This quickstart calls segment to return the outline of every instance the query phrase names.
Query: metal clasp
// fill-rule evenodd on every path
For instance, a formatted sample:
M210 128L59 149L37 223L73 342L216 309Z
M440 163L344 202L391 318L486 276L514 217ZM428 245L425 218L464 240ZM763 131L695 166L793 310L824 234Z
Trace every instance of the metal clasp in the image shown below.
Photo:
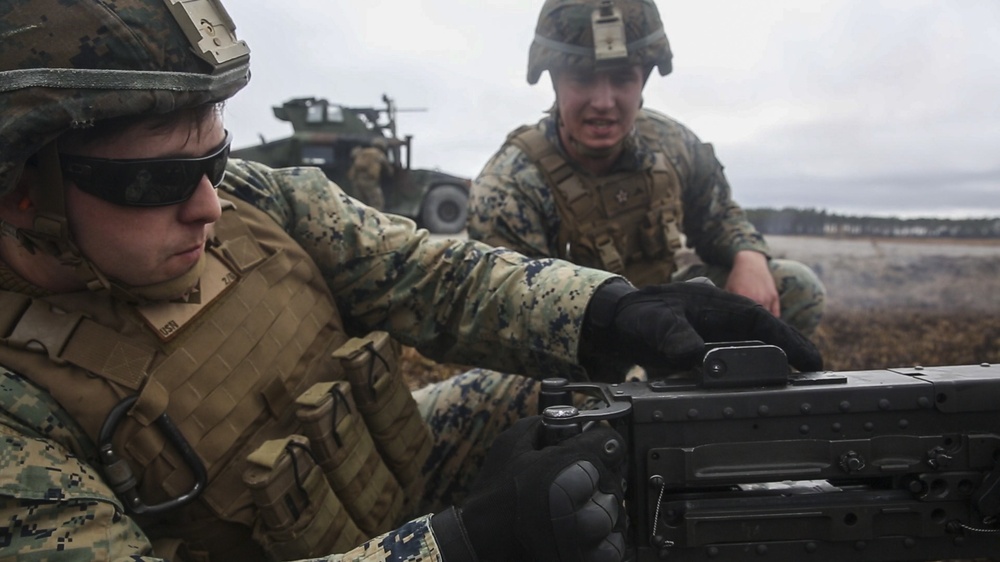
M102 425L99 436L99 452L104 474L115 493L122 501L129 512L137 514L159 514L191 502L203 492L207 483L207 472L204 463L165 412L153 421L167 439L177 450L195 478L195 484L189 491L173 499L156 504L148 505L139 497L138 484L132 471L126 460L118 456L112 443L112 437L128 411L137 402L137 396L133 395L124 399L112 409Z

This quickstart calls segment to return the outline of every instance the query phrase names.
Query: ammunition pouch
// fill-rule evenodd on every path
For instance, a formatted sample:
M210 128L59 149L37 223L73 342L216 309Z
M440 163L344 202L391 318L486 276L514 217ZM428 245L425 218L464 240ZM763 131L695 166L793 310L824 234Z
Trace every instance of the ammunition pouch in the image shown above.
M385 332L374 332L363 338L352 338L334 353L334 357L341 359L356 403L382 457L405 491L405 498L411 503L422 495L423 484L422 467L430 453L432 439L429 428L420 416L415 400L399 373L398 346Z
M247 458L250 465L244 473L243 480L249 488L259 514L253 531L255 540L276 560L288 560L306 558L321 553L344 552L364 541L366 537L351 520L344 506L333 492L322 471L314 461L308 439L297 434L284 439L267 441Z
M295 400L295 414L305 436L293 435L285 439L268 441L246 458L250 465L242 477L259 512L254 537L277 559L307 558L321 553L342 552L395 527L422 496L424 481L421 470L431 450L431 433L419 414L416 403L398 371L396 343L383 332L375 332L363 338L352 338L331 354L340 361L348 380L316 383Z
M339 497L350 498L347 504L348 511L359 528L371 537L393 528L392 524L402 511L404 496L402 488L379 454L353 398L350 384L345 381L315 384L297 400L297 415L305 434L309 438L314 458L322 469L335 494Z

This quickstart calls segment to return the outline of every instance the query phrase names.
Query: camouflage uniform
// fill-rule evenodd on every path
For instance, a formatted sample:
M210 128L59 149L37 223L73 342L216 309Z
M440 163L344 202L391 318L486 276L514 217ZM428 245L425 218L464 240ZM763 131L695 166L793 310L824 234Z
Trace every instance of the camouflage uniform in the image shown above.
M376 146L355 148L352 152L353 161L346 176L357 194L357 197L370 206L382 210L385 204L384 195L381 186L381 179L391 171L389 162L384 151Z
M251 162L231 161L224 189L265 211L314 258L344 314L362 330L383 329L430 356L444 361L479 364L516 372L573 375L582 313L595 287L611 275L552 260L533 262L512 252L463 241L431 241L407 219L386 216L358 206L315 169L272 170ZM95 446L48 394L8 369L4 369L0 395L0 429L3 433L0 514L0 557L18 554L38 558L70 552L92 559L153 556L149 540L95 470ZM535 411L534 383L521 377L474 372L416 392L421 413L435 436L431 456L422 470L429 480L420 509L424 514L460 500L481 462L488 443L511 422ZM440 556L426 516L421 516L344 554L324 560L440 560ZM7 269L0 277L6 290L40 293ZM454 294L481 295L464 301L452 299Z
M680 184L683 218L682 230L688 242L703 262L689 265L673 274L671 282L705 275L723 287L736 252L750 250L769 255L768 247L763 237L746 219L744 212L732 199L730 187L716 159L699 158L706 153L697 149L703 144L692 132L681 124L655 111L643 109L637 119L652 124L667 148L664 155L677 173ZM468 231L470 238L538 257L565 257L557 242L562 220L552 190L538 166L517 146L507 141L490 160L472 184ZM820 281L808 267L790 260L770 259L769 264L781 298L782 317L805 333L813 333L822 315L825 291ZM657 149L634 130L624 143L624 151L612 172L635 173L637 178L644 177L654 164ZM548 116L536 125L567 160L559 140L555 116ZM574 174L588 173L576 168Z

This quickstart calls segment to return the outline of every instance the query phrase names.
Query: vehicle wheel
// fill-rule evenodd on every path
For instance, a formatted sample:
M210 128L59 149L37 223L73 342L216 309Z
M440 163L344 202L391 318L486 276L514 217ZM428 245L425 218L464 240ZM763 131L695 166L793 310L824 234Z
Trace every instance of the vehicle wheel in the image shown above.
M463 189L455 185L445 184L432 188L423 201L420 217L422 225L432 233L451 234L460 232L465 229L468 212L468 193Z

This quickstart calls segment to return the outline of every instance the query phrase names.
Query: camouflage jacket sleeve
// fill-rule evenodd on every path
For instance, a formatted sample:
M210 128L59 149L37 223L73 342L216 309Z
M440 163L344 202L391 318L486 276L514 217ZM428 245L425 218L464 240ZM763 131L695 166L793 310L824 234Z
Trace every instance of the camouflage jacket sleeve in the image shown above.
M468 229L469 238L496 246L502 246L532 257L553 257L559 255L555 246L558 236L560 219L554 198L540 170L519 147L507 143L492 157L472 184L470 195Z
M273 170L254 163L234 161L224 188L268 213L308 251L321 270L350 327L360 330L384 330L433 359L542 376L575 376L580 372L576 362L582 316L594 289L612 275L554 260L532 261L512 251L463 240L431 240L426 230L417 230L412 220L380 213L347 196L315 168Z
M97 471L86 461L88 441L81 430L46 393L20 377L0 367L0 559L51 560L146 560L152 551L150 542L132 519L124 515L123 507Z
M769 250L762 236L748 220L744 211L732 198L730 186L723 172L723 167L716 157L710 144L702 143L695 134L683 125L652 110L644 110L643 114L654 122L660 130L666 152L678 173L681 186L684 219L682 229L687 239L687 245L695 250L701 259L707 263L727 266L731 265L736 252L744 250L758 251L767 255Z

